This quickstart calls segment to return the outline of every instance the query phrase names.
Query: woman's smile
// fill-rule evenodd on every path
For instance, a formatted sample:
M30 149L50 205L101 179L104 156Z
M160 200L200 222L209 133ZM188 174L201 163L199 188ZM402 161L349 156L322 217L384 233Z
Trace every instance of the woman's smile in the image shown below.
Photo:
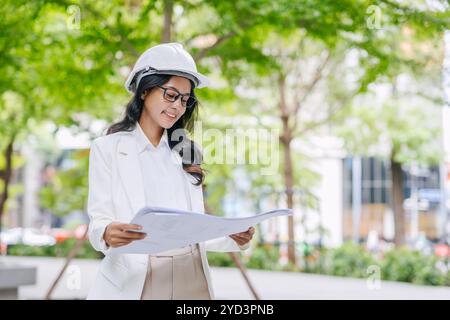
M166 117L167 117L171 120L173 120L177 118L177 115L176 114L166 110L165 109L162 113L166 115Z

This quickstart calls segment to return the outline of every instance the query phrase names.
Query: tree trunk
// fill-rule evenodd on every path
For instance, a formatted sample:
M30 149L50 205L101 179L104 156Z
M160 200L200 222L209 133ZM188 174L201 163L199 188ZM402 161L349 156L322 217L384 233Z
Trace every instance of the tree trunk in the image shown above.
M174 6L173 0L165 0L164 3L164 24L161 39L161 43L166 43L171 42L172 21L173 9L173 4Z
M293 172L293 165L291 149L292 132L289 126L289 119L290 115L287 111L287 108L285 96L285 76L280 75L278 84L280 97L279 105L281 113L281 119L283 127L283 131L280 140L283 146L284 160L284 171L285 189L287 205L288 208L293 209L293 187L294 183ZM294 217L289 215L288 220L288 260L294 265L296 265L294 221Z
M401 164L395 161L393 155L390 160L391 162L392 186L391 190L392 198L392 203L394 214L395 233L394 240L396 246L400 246L405 244L405 214L403 208L404 197L403 196L403 180Z
M293 166L290 141L291 140L289 131L285 131L283 134L287 141L284 145L283 151L284 153L284 166L285 188L287 206L289 209L293 209ZM290 262L294 265L296 265L295 242L294 223L294 219L293 215L288 217L288 258ZM283 123L283 127L285 126Z
M2 219L5 208L6 202L8 200L9 190L9 185L11 180L12 174L12 159L14 143L14 137L12 137L7 146L4 153L5 161L5 168L4 173L2 178L4 187L2 193L0 197L0 232L2 229Z
M260 300L260 298L256 290L252 284L249 278L247 273L246 268L239 258L238 254L234 252L229 252L229 254L237 267L240 271L246 283L255 299L256 300Z

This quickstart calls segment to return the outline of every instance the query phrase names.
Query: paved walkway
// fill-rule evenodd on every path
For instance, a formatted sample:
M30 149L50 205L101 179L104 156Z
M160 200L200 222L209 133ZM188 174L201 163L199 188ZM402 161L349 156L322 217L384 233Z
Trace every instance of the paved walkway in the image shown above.
M404 283L383 281L379 283L379 287L371 289L366 280L299 273L276 272L255 270L249 270L248 273L251 280L262 299L397 299L450 299L450 287L442 287L420 286ZM84 299L99 267L99 260L90 260L76 259L69 267L54 292L53 299ZM0 262L34 266L38 266L38 275L37 284L20 288L19 299L42 299L64 263L64 259L36 257L0 257ZM228 300L253 299L251 293L238 270L234 268L214 268L211 271L216 298Z

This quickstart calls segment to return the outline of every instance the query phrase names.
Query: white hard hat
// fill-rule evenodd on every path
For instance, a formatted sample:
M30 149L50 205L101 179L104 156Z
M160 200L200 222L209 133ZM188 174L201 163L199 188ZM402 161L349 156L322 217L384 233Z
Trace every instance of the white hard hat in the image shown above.
M205 76L197 72L196 65L192 57L183 47L181 43L164 43L147 49L138 59L127 79L125 83L125 87L129 92L134 93L139 84L140 80L145 76L152 74L166 74L186 77L194 82L196 88L201 88L209 85L209 79Z

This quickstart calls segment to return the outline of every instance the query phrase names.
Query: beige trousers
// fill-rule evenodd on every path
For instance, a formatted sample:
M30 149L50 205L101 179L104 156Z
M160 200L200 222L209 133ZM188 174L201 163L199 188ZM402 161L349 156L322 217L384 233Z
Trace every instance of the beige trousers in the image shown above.
M153 256L149 256L149 265L143 291L141 296L141 300L177 300L181 299L192 300L210 300L210 296L206 279L202 265L198 244L166 251Z

